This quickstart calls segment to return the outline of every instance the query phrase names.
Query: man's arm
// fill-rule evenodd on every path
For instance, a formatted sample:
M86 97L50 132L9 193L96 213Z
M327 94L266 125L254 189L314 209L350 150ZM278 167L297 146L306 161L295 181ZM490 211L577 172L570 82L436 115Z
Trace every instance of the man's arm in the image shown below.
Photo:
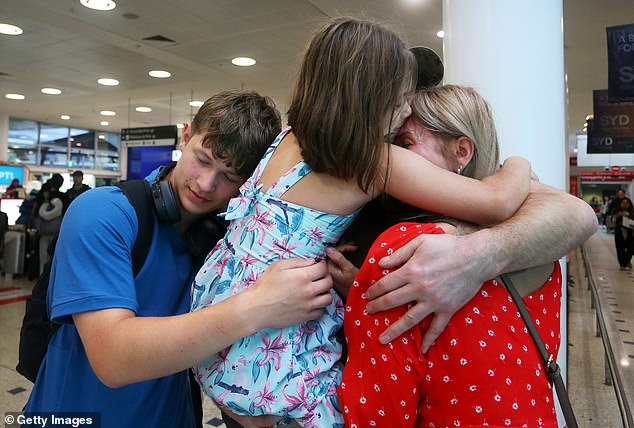
M165 376L183 370L223 349L241 338L265 328L280 328L317 318L323 314L323 308L333 301L329 291L332 286L332 280L328 275L325 261L317 263L311 259L288 259L273 263L250 289L217 304L201 310L177 316L163 317L137 317L128 309L107 309L73 314L73 319L80 335L93 370L102 382L111 387L120 387L131 383Z
M379 261L382 267L393 269L403 265L397 270L384 277L366 291L368 299L367 311L371 313L385 310L411 302L415 302L406 315L387 329L380 337L381 343L387 343L418 323L429 314L434 313L434 318L424 338L423 345L424 353L442 332L453 314L474 296L482 283L503 273L529 268L559 259L591 236L597 229L597 220L593 210L587 203L578 198L540 183L532 182L528 198L512 218L501 224L464 236L442 235L424 235L412 241L392 255Z

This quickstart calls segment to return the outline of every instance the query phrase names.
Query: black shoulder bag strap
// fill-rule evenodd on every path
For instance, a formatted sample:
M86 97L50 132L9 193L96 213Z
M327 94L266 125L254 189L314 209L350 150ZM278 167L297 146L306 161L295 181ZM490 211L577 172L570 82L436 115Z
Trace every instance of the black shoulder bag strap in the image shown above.
M148 182L140 178L140 180L131 180L116 184L128 198L135 211L137 216L138 229L137 236L132 251L132 263L133 275L135 278L143 266L152 243L152 239L154 218L152 203L151 189Z
M508 290L518 309L535 343L544 362L547 375L550 383L554 384L559 402L563 413L567 428L577 428L578 426L561 374L560 368L552 354L548 353L543 342L521 297L515 288L510 278L507 274L502 274L500 278L504 286Z

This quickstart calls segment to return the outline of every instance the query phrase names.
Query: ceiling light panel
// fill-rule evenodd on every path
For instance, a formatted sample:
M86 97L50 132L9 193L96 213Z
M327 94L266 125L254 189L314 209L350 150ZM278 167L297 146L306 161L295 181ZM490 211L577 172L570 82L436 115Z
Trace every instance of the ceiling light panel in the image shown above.
M19 27L11 24L5 23L0 23L0 34L11 35L21 35L23 32L22 28Z
M169 78L171 75L171 73L167 71L161 70L152 70L147 73L152 77L159 78Z
M104 11L113 9L116 7L116 3L111 0L80 0L80 3L84 6L91 9Z
M61 94L62 91L59 89L46 87L41 89L41 92L48 95L57 95Z
M97 80L100 85L109 86L117 86L119 85L119 81L115 79L111 78L101 78Z
M5 96L5 98L15 100L24 100L25 98L25 96L21 94L13 93L7 93Z
M257 62L253 59L248 57L236 57L231 60L232 64L239 66L245 67L254 65Z

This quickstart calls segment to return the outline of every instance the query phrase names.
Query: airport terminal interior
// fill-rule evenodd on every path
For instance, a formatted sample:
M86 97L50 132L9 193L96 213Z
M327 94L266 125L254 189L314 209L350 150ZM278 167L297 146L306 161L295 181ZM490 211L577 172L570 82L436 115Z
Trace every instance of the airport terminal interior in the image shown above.
M311 32L322 20L339 15L361 16L391 25L413 46L427 46L444 59L443 31L448 28L447 0L209 0L202 2L167 0L58 0L49 3L38 0L0 0L0 211L7 214L0 251L0 415L21 411L34 385L15 370L22 317L40 268L29 261L29 240L37 235L16 223L43 184L55 174L63 176L62 192L72 187L74 171L83 171L82 182L92 188L143 177L158 166L179 158L178 142L184 128L207 97L224 89L253 89L272 97L283 115L287 111L290 83L297 60ZM550 17L552 5L561 3L563 36L561 42L566 97L561 97L563 140L557 148L545 145L548 155L521 153L542 170L541 177L558 179L551 184L586 201L597 212L598 232L560 261L566 277L567 357L564 363L569 396L580 427L634 427L631 408L634 404L634 271L617 263L614 222L600 211L606 201L620 190L634 200L634 126L626 138L629 149L611 153L602 138L598 149L587 128L596 126L593 113L598 95L609 88L605 28L634 24L634 5L631 0L538 0ZM207 396L203 400L203 426L225 427L218 409ZM503 16L508 0L460 0L472 7L475 1L491 7L493 18ZM634 123L634 103L628 103L616 119ZM540 54L529 60L536 70L543 66ZM536 131L536 147L549 138ZM8 187L15 178L22 185L18 191ZM538 33L539 18L526 31ZM558 159L553 172L545 157ZM520 126L538 126L526 119ZM90 8L102 2L104 11ZM634 51L634 29L629 43Z

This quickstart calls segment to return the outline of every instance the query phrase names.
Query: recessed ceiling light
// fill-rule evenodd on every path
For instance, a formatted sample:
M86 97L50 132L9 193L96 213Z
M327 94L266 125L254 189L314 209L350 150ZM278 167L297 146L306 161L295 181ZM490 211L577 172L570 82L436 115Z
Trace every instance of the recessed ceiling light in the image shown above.
M138 112L147 113L152 111L153 110L149 107L141 106L137 107L134 109Z
M444 34L444 30L441 30L437 32L437 37L442 38L444 38L445 32Z
M199 107L203 105L205 103L202 101L191 101L189 104L190 106L195 107Z
M109 122L107 121L101 121L100 124L102 126L108 126L109 124Z
M99 112L101 113L100 114L104 116L116 116L116 112L112 111L104 110Z
M50 88L46 87L48 88L42 88L41 91L42 93L52 95L57 95L61 94L62 91L60 89L54 88Z
M23 33L23 31L20 27L13 25L4 23L0 23L0 34L11 35L19 35Z
M104 134L100 134L97 136L99 137L97 138L102 140L106 138Z
M167 78L171 76L171 73L167 71L161 70L152 70L147 73L152 77L159 78Z
M5 95L5 98L15 100L21 100L25 99L25 96L21 94L13 93L9 93Z
M182 129L184 128L184 124L180 123L178 123L176 124L177 128L178 129Z
M231 60L231 63L237 66L251 66L255 64L256 62L254 59L246 57L236 57Z
M84 6L91 9L98 10L111 10L116 7L116 3L111 0L80 0L80 3Z
M61 114L60 119L65 120L70 120L71 117L68 115L62 115Z
M98 78L98 83L105 86L115 86L119 85L119 81L115 79L109 78L100 78L99 80Z

